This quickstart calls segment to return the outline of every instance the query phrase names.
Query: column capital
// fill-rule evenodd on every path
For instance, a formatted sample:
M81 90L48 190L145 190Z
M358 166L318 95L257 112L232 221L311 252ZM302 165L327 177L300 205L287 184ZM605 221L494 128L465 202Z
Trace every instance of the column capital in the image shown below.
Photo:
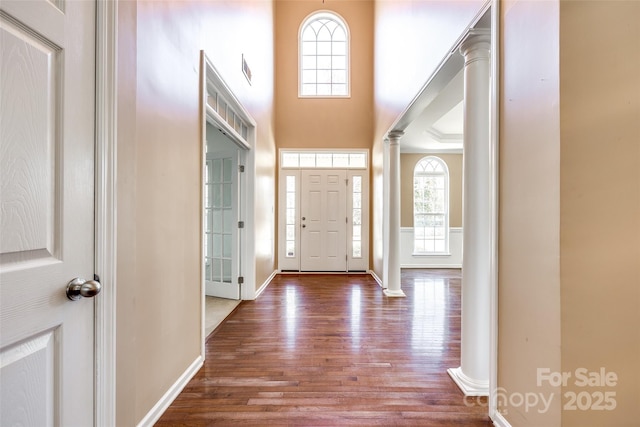
M399 141L404 134L404 131L398 130L393 130L388 133L388 140L391 145L399 144Z
M476 50L484 52L488 59L491 46L491 32L487 29L471 29L465 36L459 45L460 53L466 58L472 52Z

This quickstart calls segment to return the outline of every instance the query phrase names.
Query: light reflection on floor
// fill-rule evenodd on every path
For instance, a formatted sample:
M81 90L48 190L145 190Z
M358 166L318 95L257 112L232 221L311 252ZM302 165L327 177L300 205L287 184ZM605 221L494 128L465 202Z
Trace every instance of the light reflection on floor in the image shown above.
M286 320L287 342L287 347L290 349L294 349L296 345L296 332L297 310L297 305L296 288L292 286L287 286L285 294L285 303L286 311L285 316Z
M448 295L448 280L441 278L417 277L413 279L414 289L413 296L414 300L413 307L411 341L413 348L436 351L441 354L444 350L446 342L446 335L448 328L446 318Z

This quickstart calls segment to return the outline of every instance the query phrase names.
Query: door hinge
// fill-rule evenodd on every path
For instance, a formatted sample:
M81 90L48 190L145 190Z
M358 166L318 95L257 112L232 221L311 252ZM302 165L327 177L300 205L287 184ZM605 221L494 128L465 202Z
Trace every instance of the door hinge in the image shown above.
M348 223L348 217L346 217L345 220L346 223Z
M349 180L348 177L346 180L345 178L345 183L348 187Z
M238 284L243 284L244 282L244 278L243 276L239 276L238 279Z
M239 172L243 173L244 171L245 173L245 166L243 165L239 165L238 168L239 168Z
M238 228L242 229L243 227L244 229L244 221L239 221L238 224Z

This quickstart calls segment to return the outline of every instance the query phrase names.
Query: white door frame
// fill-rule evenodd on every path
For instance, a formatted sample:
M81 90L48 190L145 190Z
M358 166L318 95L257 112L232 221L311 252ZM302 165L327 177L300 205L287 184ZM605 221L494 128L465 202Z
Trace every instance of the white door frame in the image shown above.
M240 199L239 204L240 210L244 216L244 227L239 238L240 251L238 261L245 284L241 286L241 300L252 300L256 298L255 279L255 240L251 237L255 235L254 203L255 191L255 166L256 122L228 86L205 52L201 50L200 57L201 95L201 144L203 168L206 155L206 127L207 121L215 126L241 148L241 156L244 160L244 167L243 178L239 182ZM202 297L201 312L201 357L205 358L205 275L203 257L201 257L201 293ZM213 91L224 99L225 105L225 118L208 103L209 91ZM204 211L203 200L200 207L201 217L201 247L204 254ZM233 112L238 119L246 126L246 132L238 131L237 122L229 118L229 111ZM237 125L232 126L229 121ZM204 182L203 176L200 182Z
M498 329L498 269L499 207L499 136L500 54L499 50L500 42L500 0L490 0L491 22L491 41L490 64L492 77L490 90L491 102L491 115L492 119L490 124L491 138L490 142L491 146L490 158L491 166L490 173L491 181L490 185L491 193L491 240L490 245L491 249L490 282L490 335L489 404L489 416L496 423L508 424L498 410Z
M353 244L354 240L353 232L354 226L353 222L348 222L346 235L347 241L347 272L369 272L370 212L369 192L370 184L369 150L357 149L280 149L278 155L278 203L277 207L278 217L278 246L277 250L278 268L279 273L287 273L291 272L304 273L301 268L301 234L300 209L302 182L302 171L319 169L330 170L345 170L348 179L347 192L347 216L352 219L353 212L353 179L358 176L362 178L361 201L361 252L359 256L354 254ZM304 154L314 156L318 155L335 154L364 155L364 160L362 164L346 166L342 165L330 166L315 166L303 165L298 156ZM287 176L295 177L295 224L287 224ZM287 239L286 229L288 225L294 225L295 233L295 250L293 255L287 255ZM288 160L286 156L293 156L296 160Z
M96 143L95 150L95 273L99 275L103 286L101 294L95 301L95 386L94 423L96 427L106 427L116 425L116 237L117 216L116 209L117 133L117 24L118 2L97 0L96 5Z

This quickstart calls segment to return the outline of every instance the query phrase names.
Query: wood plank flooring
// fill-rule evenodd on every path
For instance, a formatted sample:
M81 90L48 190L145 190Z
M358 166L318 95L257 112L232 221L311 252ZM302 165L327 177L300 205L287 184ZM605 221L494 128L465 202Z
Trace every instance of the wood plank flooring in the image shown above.
M460 340L460 270L403 270L402 286L407 298L388 298L369 275L279 275L256 301L246 301L213 333L206 346L206 363L160 419L157 426L490 426L485 400L468 402L447 374L445 369L459 366Z

